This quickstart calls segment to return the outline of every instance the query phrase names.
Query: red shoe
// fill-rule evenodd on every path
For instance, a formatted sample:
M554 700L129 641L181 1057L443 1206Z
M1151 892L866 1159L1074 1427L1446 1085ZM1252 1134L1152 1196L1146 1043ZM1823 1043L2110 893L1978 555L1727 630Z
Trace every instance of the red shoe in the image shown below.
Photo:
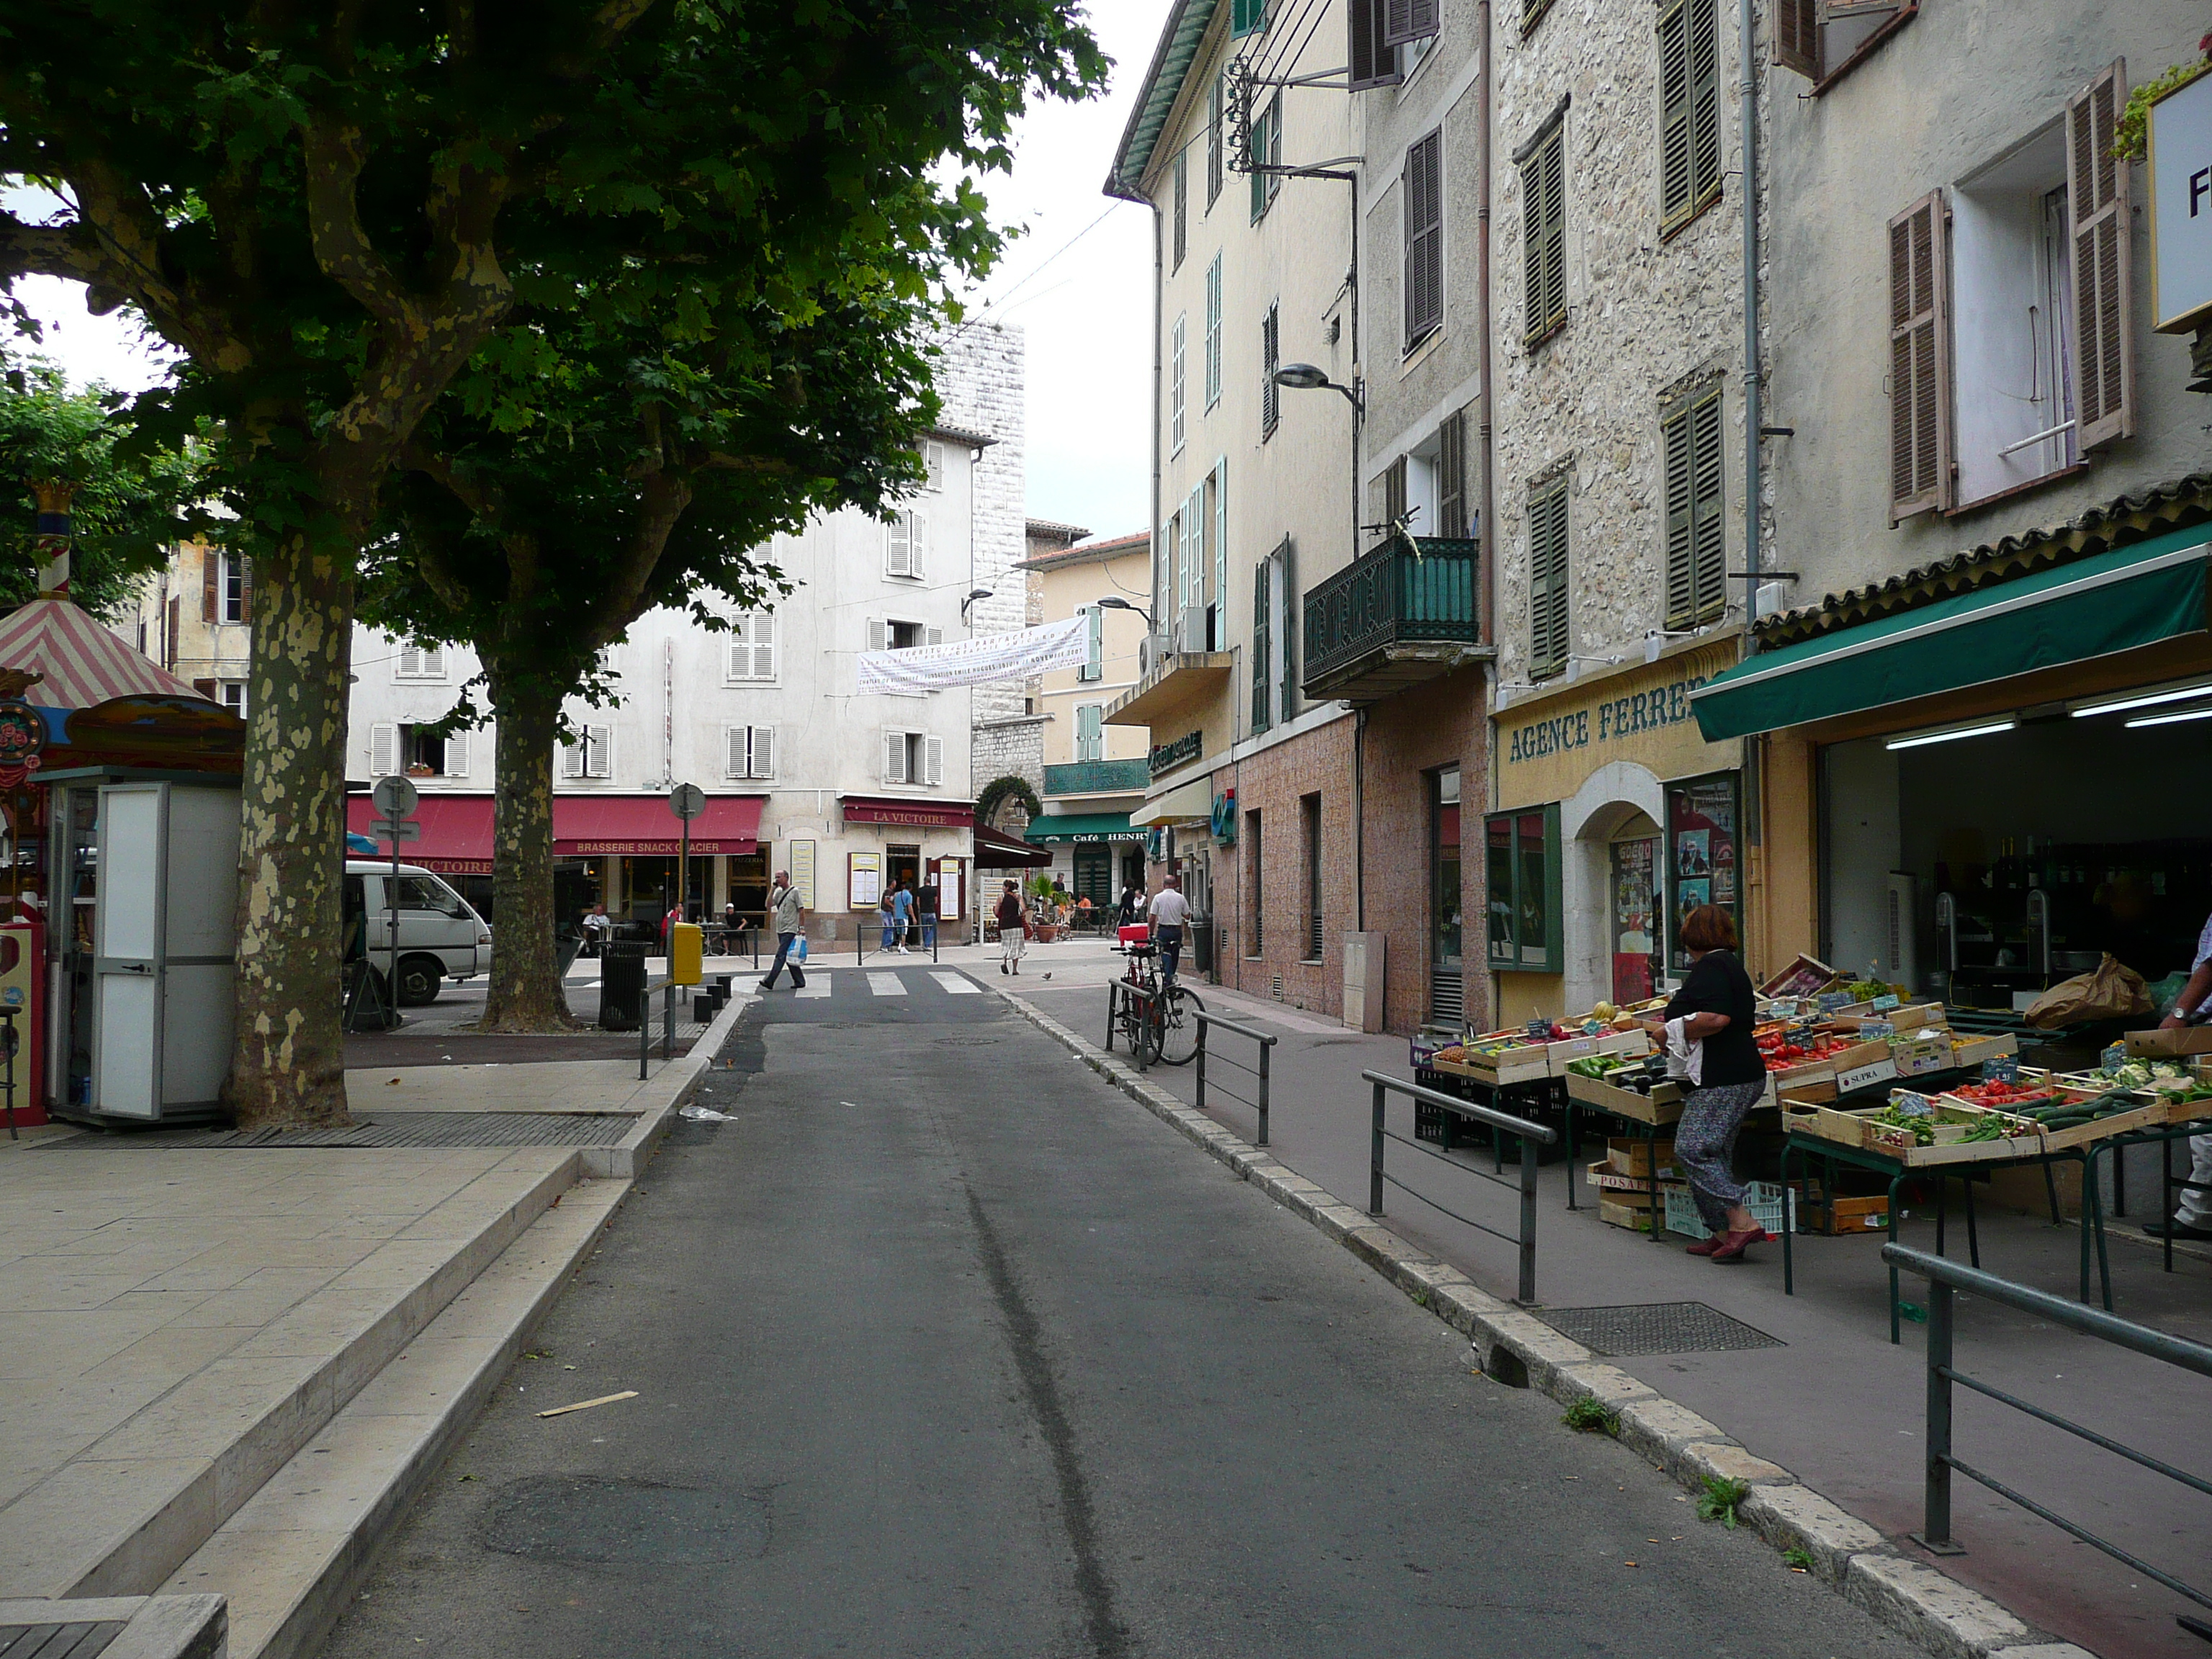
M1686 1253L1699 1256L1710 1256L1721 1248L1726 1235L1716 1234L1710 1236L1705 1239L1686 1247Z
M1741 1232L1730 1231L1722 1236L1721 1243L1712 1252L1710 1259L1717 1263L1734 1263L1745 1260L1745 1252L1753 1243L1771 1242L1771 1236L1759 1226Z

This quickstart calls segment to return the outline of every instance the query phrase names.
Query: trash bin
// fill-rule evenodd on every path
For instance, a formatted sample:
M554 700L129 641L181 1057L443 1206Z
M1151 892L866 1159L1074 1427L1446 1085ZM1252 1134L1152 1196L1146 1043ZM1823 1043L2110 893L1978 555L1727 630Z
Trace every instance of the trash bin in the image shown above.
M599 1026L608 1031L636 1030L647 996L647 959L652 945L643 940L616 939L608 941L602 957Z
M1194 916L1188 930L1193 970L1202 975L1211 975L1214 963L1214 933L1211 918Z

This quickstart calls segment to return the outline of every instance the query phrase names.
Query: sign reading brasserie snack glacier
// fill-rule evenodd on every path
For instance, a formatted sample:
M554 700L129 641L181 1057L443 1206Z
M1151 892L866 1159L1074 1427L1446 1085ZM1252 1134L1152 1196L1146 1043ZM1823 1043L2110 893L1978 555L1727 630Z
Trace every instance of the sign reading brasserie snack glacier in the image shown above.
M2212 73L2207 73L2152 104L2148 119L2153 226L2154 325L2161 331L2183 331L2212 320Z
M1078 665L1087 660L1088 617L1080 616L1018 631L930 646L865 653L860 655L857 690L862 693L926 691L1026 678L1051 669Z

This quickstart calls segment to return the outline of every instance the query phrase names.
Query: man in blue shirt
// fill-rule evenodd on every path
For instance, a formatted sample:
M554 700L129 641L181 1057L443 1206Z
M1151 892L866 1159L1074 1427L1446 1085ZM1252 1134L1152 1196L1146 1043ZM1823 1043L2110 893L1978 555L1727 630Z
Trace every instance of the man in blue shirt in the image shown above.
M894 947L898 954L910 953L906 942L914 909L915 896L911 889L903 883L895 884L891 897L891 936L896 942Z

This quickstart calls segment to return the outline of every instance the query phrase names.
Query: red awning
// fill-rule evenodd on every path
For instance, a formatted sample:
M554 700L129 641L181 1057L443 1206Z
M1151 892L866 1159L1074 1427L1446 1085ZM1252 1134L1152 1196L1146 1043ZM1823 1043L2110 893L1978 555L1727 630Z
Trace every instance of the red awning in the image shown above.
M423 827L421 841L400 844L402 861L441 872L489 874L492 871L495 802L489 795L449 795L424 793L420 798L414 818ZM368 826L377 815L372 801L366 796L350 796L347 802L349 830L357 834L371 835Z
M1036 868L1051 866L1054 854L1049 848L1036 846L995 830L980 823L974 828L974 855L979 869Z
M672 813L665 795L623 796L556 794L553 811L556 853L566 856L625 855L676 855L680 853L683 823ZM690 823L690 851L696 855L753 854L758 850L758 830L766 798L757 795L709 796L702 813Z
M927 828L965 830L972 826L975 819L972 802L945 803L896 797L872 797L849 795L840 798L843 817L848 824L869 823Z

